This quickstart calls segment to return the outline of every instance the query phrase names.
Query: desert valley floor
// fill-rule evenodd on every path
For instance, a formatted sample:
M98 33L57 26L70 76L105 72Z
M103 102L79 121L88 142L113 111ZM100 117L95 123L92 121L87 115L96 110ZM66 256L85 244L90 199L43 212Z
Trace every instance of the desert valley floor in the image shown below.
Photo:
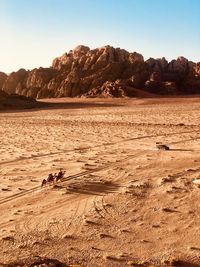
M93 99L55 99L47 101L58 101L56 106L49 108L2 113L0 115L0 262L5 263L18 262L29 258L46 257L58 260L67 264L82 266L127 266L140 262L142 266L170 266L170 258L182 260L181 266L200 266L200 100L196 98L173 98L171 99L122 99L115 100ZM58 172L60 167L67 171L64 180L54 185L41 188L41 181L50 173ZM170 147L169 151L158 150L155 144L159 142L166 144Z

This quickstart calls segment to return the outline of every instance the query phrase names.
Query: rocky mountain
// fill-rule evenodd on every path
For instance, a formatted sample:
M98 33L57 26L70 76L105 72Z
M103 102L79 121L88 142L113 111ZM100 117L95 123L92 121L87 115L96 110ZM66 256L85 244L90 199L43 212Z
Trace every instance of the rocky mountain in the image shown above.
M168 62L165 58L157 59L150 58L146 62L141 54L135 53L130 53L123 49L106 46L92 50L88 47L81 45L57 58L54 59L51 67L47 68L37 68L30 71L22 69L12 73L8 76L0 72L0 89L10 94L15 93L26 96L36 98L60 97L93 96L115 97L132 96L136 96L140 90L147 93L154 94L168 95L191 94L200 94L200 63L194 63L183 57Z

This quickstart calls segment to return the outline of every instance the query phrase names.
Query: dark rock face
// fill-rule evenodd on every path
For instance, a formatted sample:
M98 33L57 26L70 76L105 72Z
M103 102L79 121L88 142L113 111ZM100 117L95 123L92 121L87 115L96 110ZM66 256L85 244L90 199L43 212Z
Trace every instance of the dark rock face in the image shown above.
M137 53L130 53L123 49L106 46L92 50L88 47L81 45L57 58L53 60L51 68L41 68L28 71L21 69L19 71L11 73L8 77L4 78L2 87L5 92L10 93L15 93L36 98L59 97L74 97L83 95L88 96L100 96L108 97L112 96L117 97L130 96L134 96L130 88L143 90L150 93L157 94L167 95L200 93L200 63L196 64L187 60L186 58L180 57L176 60L169 62L164 58L158 59L151 58L144 62L143 56ZM1 85L1 73L0 75L0 87Z

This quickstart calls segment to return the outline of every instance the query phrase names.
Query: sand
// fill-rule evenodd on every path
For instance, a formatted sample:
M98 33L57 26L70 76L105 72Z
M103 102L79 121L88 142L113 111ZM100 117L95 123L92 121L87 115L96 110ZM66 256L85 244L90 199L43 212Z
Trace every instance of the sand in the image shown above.
M182 260L182 266L198 266L200 262L200 235L199 231L200 219L200 132L200 100L195 98L106 100L102 99L71 99L47 100L58 104L50 108L0 113L0 246L0 262L8 263L38 256L52 258L68 264L76 264L80 266L127 266L137 262L145 261L156 266L170 266L169 261L172 257ZM59 168L66 170L65 179L53 186L41 187L41 181L50 173L58 172ZM158 150L155 144L159 142L166 144L170 147L169 151ZM198 265L184 265L183 262L189 262Z

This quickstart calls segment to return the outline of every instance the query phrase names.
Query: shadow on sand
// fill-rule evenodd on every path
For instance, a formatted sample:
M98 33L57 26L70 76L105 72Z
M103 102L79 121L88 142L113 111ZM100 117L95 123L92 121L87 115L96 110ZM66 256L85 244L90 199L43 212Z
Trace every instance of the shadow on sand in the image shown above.
M59 184L54 186L55 189L62 189L66 188L67 192L70 193L82 194L93 195L98 195L98 196L111 193L118 191L121 186L118 184L110 182L87 182L83 184L81 183L74 183L69 185Z
M174 151L187 152L193 152L195 150L189 149L170 149L170 151Z
M56 259L42 258L38 256L33 259L27 259L23 260L20 262L16 262L9 264L4 264L0 263L0 266L5 267L14 267L18 266L23 267L31 267L42 266L61 267L67 267L72 266L62 262ZM188 262L184 261L179 261L175 264L177 265L171 265L168 267L172 266L189 267L200 267L200 265L198 264ZM137 267L148 266L145 264L146 265L141 264L135 264L133 265ZM108 258L112 261L119 261L119 260L112 257ZM160 265L154 265L158 267ZM72 265L74 266L76 265ZM77 266L79 266L78 264Z
M200 267L200 264L197 264L184 261L179 261L176 266L185 267Z
M118 102L117 104L115 101L111 102L112 101L107 102L102 99L102 101L98 101L94 100L93 102L91 101L84 101L84 100L80 102L66 101L67 102L54 102L56 103L50 102L52 103L44 102L39 102L42 103L48 108L57 109L71 109L84 108L101 107L110 107L117 106L121 106L123 105Z
M9 109L9 108L4 109L0 109L0 113L11 113L26 112L30 112L42 110L46 110L63 109L82 109L86 108L105 107L117 107L125 105L122 103L118 103L121 101L105 101L103 98L102 100L86 101L76 101L78 102L73 101L53 102L49 102L39 101L35 103L35 105L23 107L14 107Z

